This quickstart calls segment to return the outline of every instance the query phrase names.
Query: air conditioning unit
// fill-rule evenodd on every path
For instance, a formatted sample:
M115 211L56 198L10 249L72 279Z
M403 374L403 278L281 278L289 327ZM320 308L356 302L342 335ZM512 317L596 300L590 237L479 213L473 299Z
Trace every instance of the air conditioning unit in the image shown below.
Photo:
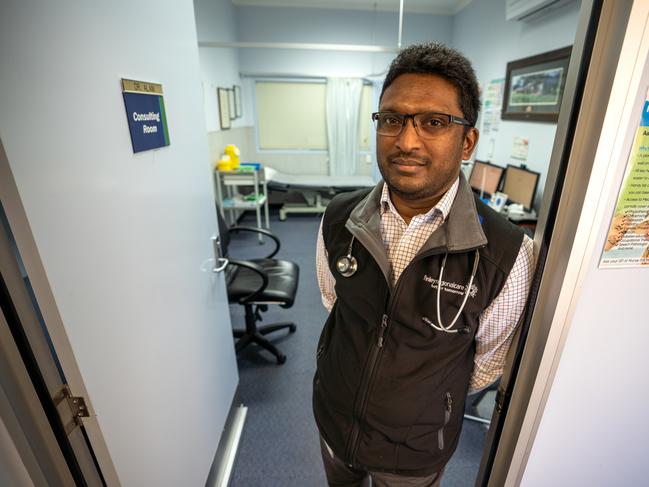
M506 0L506 20L510 21L513 20L518 21L531 20L546 13L555 8L574 1L575 0Z

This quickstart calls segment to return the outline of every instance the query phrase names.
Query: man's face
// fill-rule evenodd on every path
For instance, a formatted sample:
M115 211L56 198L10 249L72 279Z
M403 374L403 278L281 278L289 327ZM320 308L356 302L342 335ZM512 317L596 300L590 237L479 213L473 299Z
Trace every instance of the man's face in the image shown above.
M423 139L417 135L410 118L398 136L387 136L377 135L377 157L380 171L389 189L401 199L412 201L426 199L433 199L441 197L457 178L462 160L469 158L477 141L478 133L474 128L469 129L465 135L463 126L454 124L433 139ZM459 102L459 91L454 85L440 76L425 74L404 74L397 77L385 91L381 100L379 111L388 111L410 114L425 112L436 112L454 115L464 118Z

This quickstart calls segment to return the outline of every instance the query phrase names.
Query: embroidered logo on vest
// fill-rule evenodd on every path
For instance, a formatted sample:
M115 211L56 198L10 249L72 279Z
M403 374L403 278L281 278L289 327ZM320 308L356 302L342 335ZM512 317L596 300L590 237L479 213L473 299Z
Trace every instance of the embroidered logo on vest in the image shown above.
M460 295L464 295L466 290L466 285L447 281L443 280L442 282L441 291L452 293ZM437 290L438 286L439 279L424 275L423 281L429 284L432 289ZM475 298L477 294L478 290L477 284L472 284L469 293L470 298Z

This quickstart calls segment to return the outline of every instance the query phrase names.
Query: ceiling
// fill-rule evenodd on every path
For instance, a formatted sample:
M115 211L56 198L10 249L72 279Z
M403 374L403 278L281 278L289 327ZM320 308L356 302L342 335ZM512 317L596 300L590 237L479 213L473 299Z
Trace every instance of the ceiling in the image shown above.
M232 0L233 4L239 6L289 7L302 8L322 8L335 9L395 11L399 11L400 0ZM404 11L414 13L424 13L440 15L453 15L457 13L473 1L471 0L404 0Z

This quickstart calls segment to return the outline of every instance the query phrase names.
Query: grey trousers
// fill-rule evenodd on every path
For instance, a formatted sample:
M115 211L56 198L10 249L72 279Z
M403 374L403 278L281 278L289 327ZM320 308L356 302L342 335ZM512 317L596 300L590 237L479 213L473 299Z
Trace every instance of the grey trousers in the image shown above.
M323 440L321 439L321 449L324 467L329 487L440 487L440 484L443 471L424 477L410 477L387 473L361 470L350 467L334 455Z

